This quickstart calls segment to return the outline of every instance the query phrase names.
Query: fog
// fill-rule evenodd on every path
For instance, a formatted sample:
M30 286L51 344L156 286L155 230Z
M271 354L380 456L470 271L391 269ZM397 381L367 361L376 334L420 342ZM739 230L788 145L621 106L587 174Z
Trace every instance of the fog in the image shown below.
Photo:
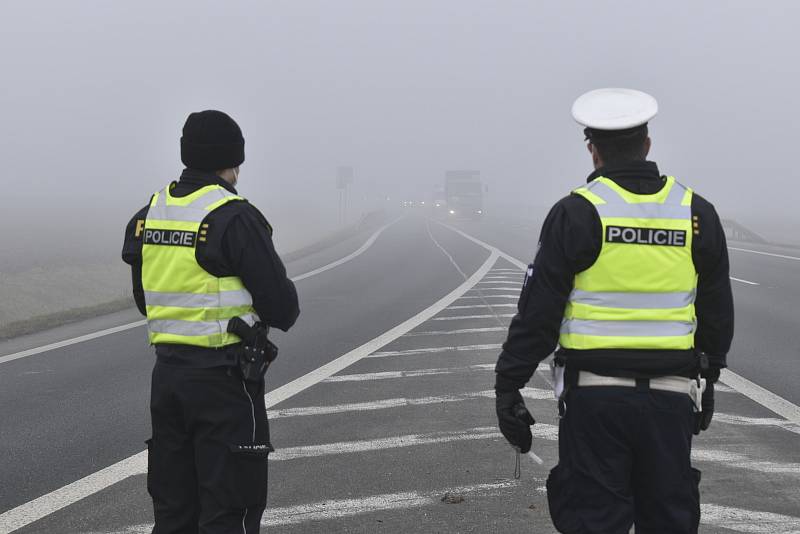
M775 241L800 241L792 234L800 219L793 205L795 124L800 83L797 60L800 5L792 1L645 2L601 1L588 2L306 0L261 2L69 2L49 1L3 2L0 20L1 123L4 200L0 219L3 229L3 270L64 259L115 258L119 253L124 225L150 194L181 173L178 142L185 117L192 111L214 108L226 111L240 123L246 139L246 160L241 169L240 192L256 204L273 224L279 251L293 249L337 227L336 167L351 164L355 170L351 221L387 196L424 195L452 168L479 168L494 203L513 202L521 216L529 213L526 205L546 207L584 180L591 168L580 130L570 116L570 105L578 94L602 86L634 87L654 94L660 102L660 114L651 124L652 160L715 203L722 216L733 217Z

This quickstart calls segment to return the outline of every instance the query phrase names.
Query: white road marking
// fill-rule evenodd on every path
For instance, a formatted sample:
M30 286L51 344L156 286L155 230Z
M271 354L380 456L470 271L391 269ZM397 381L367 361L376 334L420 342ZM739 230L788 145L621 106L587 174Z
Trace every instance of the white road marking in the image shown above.
M127 330L143 326L146 324L145 320L138 321L106 329L80 336L42 346L14 353L0 357L0 363L3 363L30 356L56 349L91 340Z
M88 341L130 329L146 326L146 320L141 320L130 323L102 330L84 335L22 351L0 357L0 364L64 347ZM362 254L371 247L384 230L399 220L398 218L380 228L368 238L366 242L354 252L340 259L319 268L292 278L294 283L334 268L348 262Z
M518 283L522 282L524 278L522 275L496 275L492 276L491 274L484 278L485 281L505 281L509 282Z
M335 375L323 380L324 383L335 382L369 381L376 380L411 378L425 376L431 376L447 374L466 373L477 371L489 371L494 370L495 364L477 364L469 366L445 368L437 368L421 369L405 371L392 371L368 373L343 375Z
M283 508L268 508L262 520L262 526L269 527L342 518L382 511L414 508L425 506L441 506L441 497L447 492L456 493L461 495L486 497L500 495L503 491L518 486L518 481L504 481L449 488L425 492L414 491L361 497L352 499L326 501Z
M796 424L800 424L800 407L762 387L728 369L723 369L721 375L720 380L725 384L784 418Z
M496 332L505 332L509 329L504 326L498 326L494 327L471 328L448 330L432 331L414 332L406 334L404 337L433 336L448 335L455 335L475 333Z
M720 413L713 413L713 422L717 422L734 425L740 425L749 427L760 426L771 426L783 429L796 434L800 434L800 425L782 418L759 418Z
M292 282L297 282L316 275L334 268L348 262L364 253L371 247L385 229L394 224L402 218L402 216L388 223L380 228L374 233L369 238L364 244L355 251L348 255L340 259L321 267L292 278Z
M478 399L494 399L495 395L494 389L460 394L411 398L402 397L398 398L381 399L373 401L332 405L312 406L280 409L268 411L268 418L275 419L294 417L328 415L354 412L363 412L414 406L461 402ZM522 393L524 397L536 399L553 399L553 391L534 388L523 388Z
M787 255L772 253L741 248L733 247L728 246L728 249L743 252L753 253L754 254L768 256L786 259L797 261L800 261L800 257L791 256Z
M519 290L521 286L496 286L491 287L486 287L476 288L470 292L489 291L500 291Z
M721 377L722 382L733 388L742 394L790 421L800 424L800 407L739 375L728 369L723 369ZM454 227L443 223L439 223L475 243L480 245L522 269L526 268L525 264L519 260L482 241L475 238Z
M518 304L512 303L500 303L498 304L488 304L462 305L450 306L446 309L450 310L463 309L483 309L488 307L492 308L496 308L507 307L516 308Z
M520 288L520 283L504 283L500 281L484 279L484 281L480 282L476 285L477 289L484 289L482 288L478 288L477 286L486 285L498 286L502 286L503 289L516 290Z
M420 325L449 306L486 275L498 258L497 253L491 253L479 269L462 284L429 307L379 336L315 370L288 383L268 393L265 398L267 408L272 406L298 393L331 376L382 347ZM110 486L130 476L146 472L146 450L134 455L86 477L0 514L0 534L4 534L23 527Z
M447 257L450 262L461 276L466 280L467 276L460 267L452 256L435 238L432 233L430 229L430 225L428 220L426 220L426 228L428 235L437 248Z
M12 532L61 509L68 505L81 500L94 494L123 479L134 475L147 473L147 451L143 451L56 490L10 510L0 514L0 533L5 534Z
M457 300L470 300L481 299L479 300L488 299L498 298L505 299L512 299L515 301L519 299L519 294L493 294L495 295L472 296L464 296Z
M305 458L368 452L410 447L454 442L459 441L470 441L492 439L500 439L506 442L495 425L489 427L479 427L458 431L449 431L420 434L412 434L373 439L291 447L278 450L270 455L270 461L286 461ZM534 437L551 441L557 438L558 427L550 424L537 424L532 427Z
M701 523L738 532L752 534L800 534L800 518L793 516L745 509L714 504L701 504Z
M481 497L490 497L500 495L506 491L519 485L519 482L510 480L456 487L448 487L426 492L414 491L364 496L350 499L330 500L285 507L267 508L261 522L261 527L274 527L340 519L371 513L416 508L427 506L441 506L441 496L448 492L466 496ZM113 532L95 532L90 534L150 534L154 524L138 524Z
M495 318L495 317L502 318L509 318L514 316L516 314L496 314L494 315L491 314L487 315L475 315L459 316L455 316L437 317L430 320L435 321L446 321L463 320L472 319Z
M287 461L296 459L367 452L453 442L504 438L494 425L490 427L478 427L460 431L454 431L436 432L424 434L412 434L373 439L292 447L280 449L270 455L270 461Z
M370 358L377 358L399 356L434 353L469 351L494 350L501 348L501 344L495 343L493 344L483 344L456 346L429 347L412 349L376 352L366 357Z
M746 280L730 276L729 278L734 281L735 281L749 285L759 286L760 284L756 282Z
M425 492L401 492L367 496L351 499L331 500L293 506L267 509L260 524L265 527L272 527L346 518L380 511L401 510L426 506L439 506L441 497L447 492L470 496L489 497L503 494L507 490L514 488L520 484L516 481L504 481L500 482L448 488ZM747 534L800 534L800 517L720 505L705 502L701 507L701 516L700 520L702 524ZM130 525L114 532L95 532L90 534L150 534L153 524ZM540 493L546 493L545 486L539 486L534 489Z
M778 462L757 460L741 454L722 450L710 449L696 448L692 450L692 456L693 460L721 463L727 468L742 469L764 473L777 474L800 475L800 463Z

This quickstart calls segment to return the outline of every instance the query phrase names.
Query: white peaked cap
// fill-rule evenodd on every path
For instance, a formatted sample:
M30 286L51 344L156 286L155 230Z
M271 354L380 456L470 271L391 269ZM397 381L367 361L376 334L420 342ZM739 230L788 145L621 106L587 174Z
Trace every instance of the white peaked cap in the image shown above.
M586 93L577 98L572 107L572 115L577 122L586 127L598 130L623 130L643 125L656 116L658 109L658 103L653 96L638 90L621 88L605 88L594 90Z

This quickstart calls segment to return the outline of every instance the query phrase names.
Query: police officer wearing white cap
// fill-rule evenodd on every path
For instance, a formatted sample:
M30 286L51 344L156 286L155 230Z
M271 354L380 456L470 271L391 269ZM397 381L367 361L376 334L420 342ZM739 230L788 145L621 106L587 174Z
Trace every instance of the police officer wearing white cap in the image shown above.
M662 176L655 162L646 160L651 144L647 125L659 110L654 97L631 89L599 89L580 96L573 105L573 116L583 127L594 167L585 184L557 203L551 210L542 227L538 252L528 271L515 315L496 367L496 405L500 429L511 444L524 453L531 449L531 418L519 391L530 379L540 362L555 351L554 371L559 399L559 463L551 472L547 484L550 512L555 527L562 533L627 533L634 523L637 533L695 533L699 523L699 472L690 465L691 436L709 427L713 413L713 386L725 364L733 333L733 308L725 234L713 205L671 176Z

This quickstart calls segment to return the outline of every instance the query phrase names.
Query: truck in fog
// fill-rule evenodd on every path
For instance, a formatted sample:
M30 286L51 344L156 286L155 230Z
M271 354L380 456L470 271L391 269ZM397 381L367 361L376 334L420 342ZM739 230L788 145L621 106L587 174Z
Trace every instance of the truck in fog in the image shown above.
M483 214L483 196L484 190L481 180L479 171L469 170L452 170L445 173L445 199L448 215L452 218L461 218L480 219Z

